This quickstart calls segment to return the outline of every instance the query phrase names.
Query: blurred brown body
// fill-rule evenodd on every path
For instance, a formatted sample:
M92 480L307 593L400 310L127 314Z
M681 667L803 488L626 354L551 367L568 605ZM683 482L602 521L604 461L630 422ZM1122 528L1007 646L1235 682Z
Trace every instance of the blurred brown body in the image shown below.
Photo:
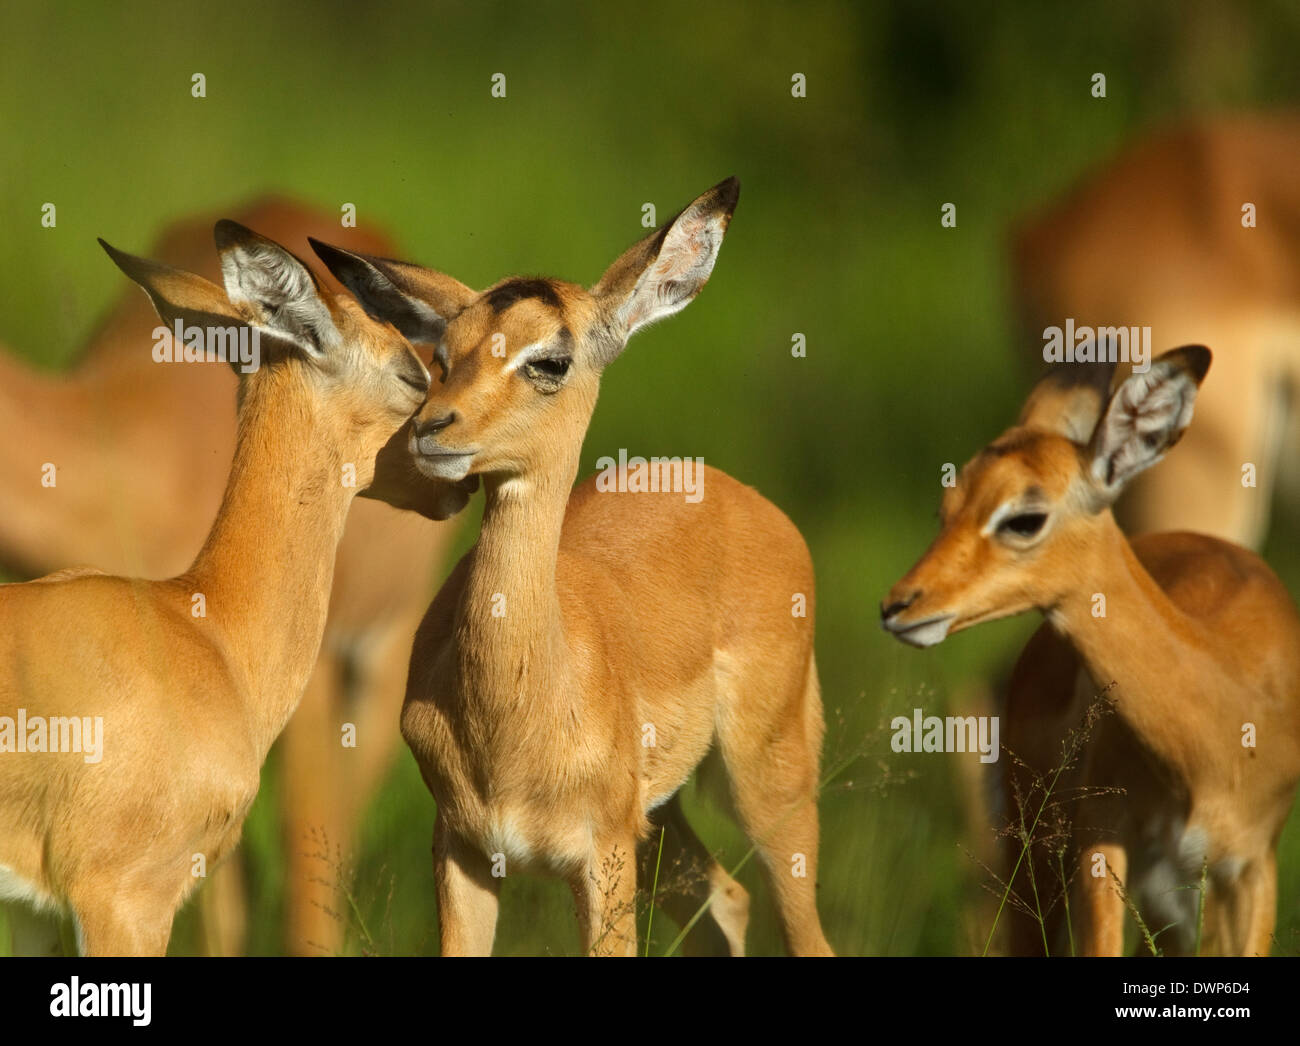
M1021 911L1009 915L1014 953L1068 952L1060 874L1049 831L1061 811L1068 812L1063 857L1075 949L1090 956L1122 953L1126 889L1164 952L1184 955L1197 949L1197 889L1204 866L1207 880L1202 951L1241 955L1268 954L1276 912L1276 847L1300 778L1300 615L1282 584L1254 552L1213 537L1180 532L1149 535L1127 542L1109 508L1131 477L1159 461L1187 427L1211 354L1199 346L1161 356L1147 375L1134 375L1110 394L1111 367L1060 366L1037 386L1016 425L972 460L942 502L942 530L932 546L886 598L881 614L886 628L908 643L927 647L966 627L1037 608L1049 619L1026 647L1014 672L1004 727L1006 806L1013 825L1036 836L1024 865L1019 837L1010 837L1008 869L1021 865L1012 884L1025 905L1040 904L1046 924ZM1103 695L1115 712L1086 727L1089 709ZM1044 789L1062 765L1043 820ZM1076 757L1068 757L1066 741L1079 730Z
M35 371L8 354L0 354L0 485L5 507L0 514L0 561L35 575L73 564L87 564L112 574L166 579L185 571L200 549L221 503L235 449L237 377L222 364L161 364L151 359L152 331L160 322L144 295L127 289L72 370L56 376ZM352 843L360 815L391 761L405 676L405 653L452 535L451 524L434 524L370 499L353 505L339 549L324 638L305 698L284 733L281 800L288 860L286 944L294 954L335 953L342 945L343 924L336 914L333 854ZM236 212L237 220L304 255L307 235L324 235L377 254L393 254L389 240L371 232L341 229L337 220L287 200L267 199ZM212 883L200 895L208 950L222 954L242 952L245 934L242 871L230 861L212 873ZM212 220L195 218L170 226L153 251L160 259L213 280L220 279L212 246ZM343 722L357 725L357 748L341 746ZM40 484L45 462L57 467L55 487Z
M1300 449L1300 158L1300 113L1221 117L1143 138L1048 209L1020 225L1013 240L1014 279L1028 344L1041 346L1042 330L1071 318L1083 326L1150 325L1154 350L1187 343L1209 344L1215 351L1215 378L1197 400L1197 421L1175 459L1138 479L1120 507L1121 519L1132 532L1186 528L1257 548L1265 537L1273 493L1300 494L1300 474L1293 462ZM1242 467L1249 462L1257 468L1257 487L1242 486ZM1244 204L1255 206L1256 227L1242 227Z

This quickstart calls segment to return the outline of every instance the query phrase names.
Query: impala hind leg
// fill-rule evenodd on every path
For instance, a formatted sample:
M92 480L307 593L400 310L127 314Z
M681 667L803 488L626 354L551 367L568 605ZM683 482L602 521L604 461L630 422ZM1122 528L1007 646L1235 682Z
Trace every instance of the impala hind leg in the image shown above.
M637 878L635 836L629 833L627 837L611 843L597 846L588 865L573 875L569 882L576 904L583 950L586 956L606 957L615 956L635 957L637 952L636 905Z
M435 824L433 843L434 867L438 904L441 954L445 956L491 956L498 913L500 879L493 876L490 860L481 852L446 829L440 814Z
M1075 880L1073 919L1076 925L1075 936L1080 954L1087 956L1121 956L1123 952L1124 921L1126 908L1120 888L1127 878L1127 850L1116 842L1091 842L1081 848L1079 857L1080 865Z
M244 865L241 849L236 851L214 868L197 897L200 930L203 952L210 957L231 957L243 955L246 949L248 920L248 901L244 878Z
M659 864L659 888L651 902L665 913L683 930L707 902L709 907L684 939L682 950L685 954L743 956L749 913L749 894L714 858L685 819L677 795L651 814L652 830L647 844L641 848L640 879L643 889L650 890L654 887L657 860ZM660 828L663 832L663 854L659 861Z
M302 956L336 955L342 950L345 926L339 911L337 874L343 851L351 843L345 812L348 801L343 784L345 754L354 750L342 748L340 728L342 665L338 654L322 650L301 701L281 736L281 803L286 851L286 946L290 954Z
M787 948L793 955L833 955L822 929L816 905L819 834L817 799L823 723L820 696L815 667L810 665L808 676L798 699L774 703L770 722L757 724L730 716L723 717L718 733L720 749L731 781L734 804L745 831L759 851L770 879Z
M1244 925L1244 945L1242 955L1267 957L1272 949L1277 907L1277 869L1275 856L1271 854L1254 864L1247 871L1247 882L1242 885L1250 894Z
M1205 907L1205 933L1201 953L1228 956L1268 956L1271 951L1276 914L1276 860L1270 855L1262 859L1249 861L1234 880L1214 884Z
M401 741L400 731L393 727L399 723L406 687L412 641L427 608L427 597L410 613L392 615L382 627L372 630L357 651L352 692L345 708L340 709L340 722L345 718L356 723L357 748L347 750L345 813L349 840L354 838L367 804L377 793L390 769ZM335 744L339 727L335 724Z

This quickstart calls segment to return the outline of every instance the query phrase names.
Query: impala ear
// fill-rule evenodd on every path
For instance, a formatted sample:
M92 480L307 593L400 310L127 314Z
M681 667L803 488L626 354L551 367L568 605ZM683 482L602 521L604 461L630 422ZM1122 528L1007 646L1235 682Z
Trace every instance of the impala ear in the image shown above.
M1090 362L1086 363L1058 363L1035 385L1022 409L1018 424L1023 427L1056 434L1081 444L1086 443L1092 434L1108 398L1116 365L1112 362Z
M221 220L214 226L214 237L220 257L226 293L231 303L247 312L260 332L284 341L314 358L320 358L342 343L342 339L316 277L304 263L284 247L231 220Z
M144 289L159 316L169 329L179 321L184 327L201 330L208 337L219 330L224 338L232 328L256 329L248 310L234 306L220 288L202 277L163 263L128 254L99 239L99 243L122 272ZM259 365L260 359L228 354L227 360L238 373L246 373ZM231 345L230 340L224 340L223 347Z
M206 327L236 324L247 325L248 317L234 307L220 288L204 278L166 264L133 255L115 248L101 238L97 241L122 272L135 282L146 292L160 318L170 326L180 319L185 325Z
M603 366L617 356L634 331L680 311L698 294L710 276L738 200L740 183L732 176L702 195L661 229L636 243L614 262L591 291L605 315L610 340L599 362Z
M312 248L329 270L356 298L371 317L391 324L412 343L435 343L440 339L448 322L476 297L475 292L450 276L412 264L360 254L327 244L309 237Z
M1192 345L1179 348L1160 356L1145 373L1134 373L1117 390L1092 436L1089 449L1091 459L1090 476L1105 503L1113 502L1128 481L1142 471L1158 462L1181 437L1191 421L1197 391L1210 366L1212 354L1205 346Z

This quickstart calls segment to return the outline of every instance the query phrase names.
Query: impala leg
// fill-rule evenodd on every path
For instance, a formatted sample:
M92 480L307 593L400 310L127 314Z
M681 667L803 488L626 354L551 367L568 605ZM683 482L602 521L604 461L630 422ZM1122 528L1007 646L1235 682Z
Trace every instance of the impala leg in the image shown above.
M1232 914L1231 937L1223 937L1224 951L1228 951L1227 943L1231 941L1231 954L1268 957L1272 948L1277 906L1277 870L1275 857L1271 854L1260 860L1250 862L1236 885Z
M1254 887L1250 920L1248 926L1245 955L1267 957L1270 953L1273 942L1277 905L1277 872L1275 858L1270 854L1256 873L1257 878Z
M749 916L749 894L714 858L686 821L677 795L651 815L653 829L663 828L663 853L659 865L659 887L653 902L681 928L685 927L705 903L709 903L708 912L694 926L683 942L683 952L692 955L744 955L745 934ZM659 831L652 829L647 846L642 846L639 877L643 888L649 890L654 885L656 862L659 858Z
M1076 939L1081 954L1088 956L1119 956L1123 954L1123 938L1125 907L1118 883L1125 883L1127 874L1127 853L1122 845L1112 842L1100 842L1082 846L1080 854L1080 867L1075 879L1073 919L1076 925ZM1094 870L1102 870L1105 874L1095 875ZM1099 859L1104 858L1104 869Z
M338 655L322 649L300 704L289 721L280 741L282 776L281 802L286 850L286 947L292 955L336 955L343 949L345 925L339 913L337 873L342 854L351 841L347 834L343 776L347 750L342 747L340 700L342 669Z
M600 957L637 955L636 902L637 879L635 855L635 836L631 835L614 843L596 847L590 864L569 881L576 903L584 955Z
M794 955L833 955L822 929L816 905L819 833L816 799L822 728L821 706L815 669L810 671L800 699L788 703L764 729L748 729L734 717L726 717L719 733L720 749L731 780L734 803L744 829L761 854L772 887L787 949Z
M127 895L114 885L81 893L72 903L78 928L79 947L83 956L165 956L169 942L175 908L175 898Z
M492 951L499 905L499 879L492 876L491 864L486 856L444 828L440 814L435 824L433 841L434 867L439 913L441 955L446 956L489 956Z
M355 690L348 705L347 713L357 725L357 748L347 750L347 766L345 795L348 838L353 839L367 804L382 785L402 739L397 727L405 694L412 639L418 629L427 605L426 600L410 615L398 615L369 637L355 664Z
M244 878L244 868L240 849L235 850L213 870L197 897L202 945L205 955L217 957L229 957L243 955L247 944L247 893Z

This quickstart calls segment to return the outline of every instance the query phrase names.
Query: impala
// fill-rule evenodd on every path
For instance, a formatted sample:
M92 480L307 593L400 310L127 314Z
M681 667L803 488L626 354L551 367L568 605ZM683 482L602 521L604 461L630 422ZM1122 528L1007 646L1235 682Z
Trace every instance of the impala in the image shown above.
M1276 913L1276 846L1300 777L1300 618L1288 593L1258 555L1221 539L1187 532L1150 534L1128 541L1114 520L1110 507L1131 478L1160 460L1187 429L1211 356L1204 347L1188 346L1159 356L1148 372L1132 375L1110 396L1113 365L1068 365L1051 370L1032 393L1017 423L970 461L942 500L940 536L882 603L883 626L904 642L928 647L969 626L1038 608L1048 618L1018 659L1006 707L1004 786L1013 824L1034 822L1038 807L1016 810L1039 782L1064 765L1055 798L1077 797L1066 865L1070 928L1060 902L1045 913L1044 926L1021 914L1013 921L1011 947L1016 952L1068 951L1070 939L1088 955L1118 955L1122 950L1126 893L1169 954L1195 951L1204 868L1204 949L1238 955L1267 954ZM1036 842L1013 885L1026 900L1060 878L1046 847ZM1115 712L1084 727L1091 706L1103 693ZM1084 739L1077 760L1065 755L1071 731Z
M33 370L16 357L0 352L0 560L29 576L80 563L115 574L164 579L185 571L201 548L221 503L235 447L237 375L226 366L160 365L151 359L152 331L159 322L147 299L131 287L115 305L69 373L53 375ZM324 637L306 693L281 739L279 810L286 842L285 945L296 954L336 953L343 944L329 853L347 846L400 741L394 723L404 694L406 655L452 535L451 524L437 526L369 499L352 506L340 547ZM242 868L232 859L213 871L198 898L207 949L223 955L243 951ZM236 219L286 246L307 248L307 236L338 229L338 220L288 200L269 198L241 210ZM213 280L222 279L212 243L213 220L194 218L169 225L151 252L154 257ZM384 255L394 253L387 238L356 228L342 231L345 246ZM343 723L356 725L357 747L342 747ZM45 463L55 466L54 486L42 484Z
M573 890L586 953L631 955L636 948L634 851L655 825L664 827L665 847L683 849L707 868L691 903L706 904L733 955L742 952L749 904L745 892L710 856L683 818L675 795L716 744L739 816L766 864L788 947L799 954L829 953L815 905L818 770L823 720L813 649L813 572L807 548L792 522L753 490L706 467L698 502L678 492L629 492L621 482L602 492L590 481L572 491L602 372L636 330L685 308L708 280L739 194L734 178L703 194L672 221L625 252L590 290L558 279L509 279L480 294L442 273L313 244L324 261L376 317L390 321L413 340L435 343L440 376L413 427L409 447L420 476L411 482L483 480L486 503L479 539L441 590L416 634L400 727L438 804L433 846L443 954L490 953L493 944L501 876L531 870L561 876Z
M390 327L370 320L350 298L323 294L309 270L284 248L231 221L215 226L226 292L198 276L105 247L120 267L146 290L164 322L204 327L250 326L260 338L262 367L242 379L236 446L229 483L209 536L188 572L166 582L129 579L82 568L0 588L0 716L78 717L103 723L100 760L64 751L0 751L0 897L73 914L83 954L163 954L175 912L202 875L236 845L269 747L288 721L312 673L326 620L336 551L351 501L374 477L377 455L424 400L429 374L408 343ZM469 496L448 487L428 515L451 514Z
M1300 149L1300 113L1224 117L1172 129L1137 142L1058 201L1018 226L1013 239L1014 281L1022 317L1035 344L1046 328L1065 324L1148 327L1154 345L1202 341L1215 347L1215 379L1198 399L1198 421L1174 459L1136 481L1117 510L1127 529L1134 533L1183 527L1256 548L1264 541L1274 491L1300 495L1300 472L1285 463L1300 451L1300 411L1296 407L1300 379Z

